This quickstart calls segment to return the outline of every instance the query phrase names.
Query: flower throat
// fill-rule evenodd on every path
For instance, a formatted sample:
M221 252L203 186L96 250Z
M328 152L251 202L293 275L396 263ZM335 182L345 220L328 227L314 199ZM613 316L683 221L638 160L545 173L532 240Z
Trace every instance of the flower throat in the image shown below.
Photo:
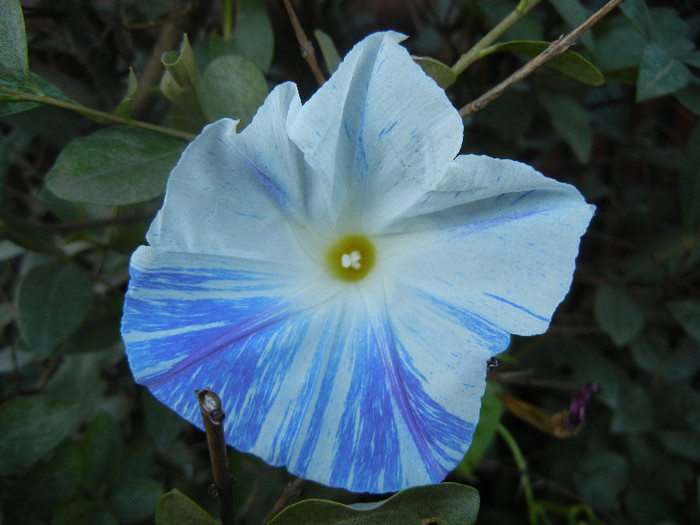
M366 236L357 234L350 234L342 237L329 247L326 253L326 263L332 276L342 281L354 282L363 279L371 270L375 263L375 249L373 244Z

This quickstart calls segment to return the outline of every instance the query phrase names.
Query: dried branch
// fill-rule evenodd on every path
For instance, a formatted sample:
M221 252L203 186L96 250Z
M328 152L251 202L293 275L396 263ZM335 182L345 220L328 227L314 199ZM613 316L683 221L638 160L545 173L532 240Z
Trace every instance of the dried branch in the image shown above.
M529 75L550 60L566 52L580 37L584 33L624 0L609 0L609 2L570 33L556 40L541 53L499 84L459 110L459 114L463 117L467 116L481 109L500 96L508 89Z
M284 4L293 27L300 46L302 56L308 63L320 87L325 83L325 78L316 59L313 44L307 37L297 17L289 0L283 0Z

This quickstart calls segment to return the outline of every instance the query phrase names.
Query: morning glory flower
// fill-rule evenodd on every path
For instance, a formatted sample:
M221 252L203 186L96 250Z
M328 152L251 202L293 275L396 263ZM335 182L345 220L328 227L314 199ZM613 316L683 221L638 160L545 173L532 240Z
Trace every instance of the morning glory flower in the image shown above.
M569 289L580 239L594 212L574 187L551 180L520 162L459 154L463 135L462 120L442 90L424 74L401 45L402 35L389 32L370 35L354 47L331 78L303 105L294 84L284 83L272 91L250 125L238 133L235 121L224 119L207 126L183 153L168 182L164 204L147 233L148 244L134 252L121 332L134 378L185 419L202 427L194 390L209 386L220 395L227 413L224 425L228 444L305 478L354 491L381 493L441 481L467 452L478 419L488 359L508 347L510 334L534 335L546 331L552 314Z

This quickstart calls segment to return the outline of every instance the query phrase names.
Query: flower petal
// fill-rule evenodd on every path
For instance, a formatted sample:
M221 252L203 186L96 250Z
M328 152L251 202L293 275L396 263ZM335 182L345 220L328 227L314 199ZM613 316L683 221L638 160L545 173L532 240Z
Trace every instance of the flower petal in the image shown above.
M208 126L187 148L170 176L163 207L150 227L147 238L150 244L171 251L247 257L284 263L284 254L296 251L295 241L290 231L290 223L306 223L304 188L305 173L301 155L286 135L286 118L299 110L300 102L294 84L282 84L271 93L251 124L240 134L235 133L236 121L222 119Z
M340 223L371 233L381 231L382 225L423 195L435 177L441 177L449 163L457 154L461 145L463 129L461 119L442 89L415 64L406 50L398 44L404 37L396 32L374 34L364 39L351 50L332 77L318 90L289 123L289 135L303 152L309 165L315 169L325 188L330 188L331 203L341 214Z
M546 178L527 165L512 161L467 155L456 158L444 178L418 203L387 229L387 233L403 233L389 238L393 244L385 247L387 265L399 279L447 304L464 308L512 333L531 335L546 331L555 308L562 301L570 286L581 235L585 232L594 210L574 187Z
M211 358L215 359L231 341L242 339L274 320L306 306L301 300L293 301L305 287L301 283L314 281L310 270L305 266L282 268L276 263L267 263L263 261L194 254L169 252L155 248L142 246L132 255L130 284L126 297L121 332L125 342L131 369L138 383L151 384L173 377L199 361Z
M163 251L144 246L135 253L122 330L134 376L161 401L201 429L202 425L194 390L209 386L221 396L228 416L223 423L228 443L242 451L254 453L273 465L285 465L296 475L351 490L382 493L439 481L459 462L471 439L478 416L488 352L483 337L508 341L508 334L481 321L483 331L470 334L437 308L423 308L419 295L406 290L403 297L414 305L390 316L380 295L353 287L340 294L325 284L300 290L293 275L279 273L275 264ZM431 353L432 340L440 336L446 347Z

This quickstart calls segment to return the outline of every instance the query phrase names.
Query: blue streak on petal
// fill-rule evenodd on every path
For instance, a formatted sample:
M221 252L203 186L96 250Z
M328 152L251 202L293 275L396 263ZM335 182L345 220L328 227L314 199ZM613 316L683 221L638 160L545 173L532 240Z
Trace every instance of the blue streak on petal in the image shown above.
M527 309L522 306L512 302L504 298L488 293L483 293L483 295L487 296L509 305L514 307L522 311L523 311L539 320L549 323L550 319L539 315Z
M381 139L387 134L393 130L396 125L398 121L394 120L386 124L383 129L379 132L378 138Z
M502 328L480 315L450 304L435 297L428 293L414 287L409 287L415 295L431 304L434 310L440 314L444 318L452 320L457 324L463 327L476 336L493 355L501 352L508 346L510 339L510 334Z
M526 192L525 192L517 197L516 199L511 202L511 206L516 204L525 198L534 193L535 193L536 190L531 190Z
M355 370L338 437L352 436L352 441L348 440L348 449L334 458L331 483L347 483L348 479L380 479L383 487L404 486L404 480L415 474L416 469L426 472L431 482L439 482L455 464L454 450L463 450L470 440L475 427L474 422L464 421L449 412L426 393L421 384L426 380L413 364L410 356L387 319L373 319L357 341L358 364L366 363L361 368ZM401 459L402 448L407 448L406 439L410 441L418 454L420 466L402 464Z

